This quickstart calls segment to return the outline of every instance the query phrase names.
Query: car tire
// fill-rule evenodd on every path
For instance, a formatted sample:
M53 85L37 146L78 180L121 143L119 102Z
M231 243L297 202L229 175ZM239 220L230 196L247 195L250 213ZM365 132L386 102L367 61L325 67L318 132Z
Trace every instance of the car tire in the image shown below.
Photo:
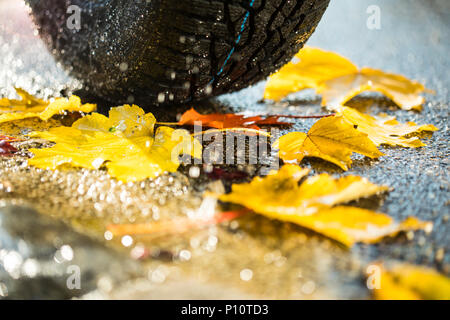
M238 90L259 82L288 62L304 44L316 28L330 0L111 0L88 1L84 0L28 0L41 37L55 57L71 74L82 82L89 93L115 103L136 103L143 106L183 103Z

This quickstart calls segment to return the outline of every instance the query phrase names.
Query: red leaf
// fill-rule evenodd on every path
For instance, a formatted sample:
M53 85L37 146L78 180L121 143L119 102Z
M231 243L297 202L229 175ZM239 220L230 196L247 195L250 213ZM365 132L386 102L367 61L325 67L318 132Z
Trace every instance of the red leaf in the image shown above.
M250 210L244 209L243 210L235 211L222 212L209 219L201 219L179 218L167 221L156 222L137 224L129 224L109 225L106 229L116 236L129 235L145 235L159 233L169 234L186 232L191 229L204 227L210 225L218 224L227 221L233 220L247 213Z

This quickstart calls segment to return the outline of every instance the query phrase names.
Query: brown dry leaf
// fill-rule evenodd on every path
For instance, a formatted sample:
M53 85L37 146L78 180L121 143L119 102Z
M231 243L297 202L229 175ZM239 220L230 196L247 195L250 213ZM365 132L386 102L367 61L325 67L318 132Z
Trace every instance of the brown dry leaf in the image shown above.
M38 118L44 121L49 120L53 115L62 114L65 112L77 112L88 113L93 111L97 108L95 104L82 104L80 98L74 95L72 95L69 99L65 98L57 98L52 102L48 102L34 97L21 89L16 89L17 93L23 100L8 99L4 98L0 100L0 123L8 122L17 120L21 120L29 118Z
M419 95L427 89L418 82L410 80L403 76L369 68L358 69L351 61L335 53L315 48L305 47L294 58L300 62L291 62L284 66L276 73L269 77L264 94L264 99L280 100L288 94L307 88L315 88L318 94L322 94L322 105L333 109L344 104L357 95L365 91L374 91L379 92L390 98L401 108L407 110L420 110L425 98Z
M234 184L231 193L219 196L221 201L239 204L258 213L270 218L293 223L312 230L344 244L350 246L357 242L371 243L376 242L387 236L394 236L402 231L422 229L430 230L432 226L429 222L422 222L414 218L409 218L400 223L395 222L392 218L384 214L358 208L345 206L334 206L374 195L387 191L388 187L375 185L364 178L353 176L348 176L337 179L326 174L310 177L299 185L298 182L308 173L308 169L303 169L296 165L285 165L278 172L273 172L264 178L256 177L250 183Z
M339 107L339 111L338 115L342 116L348 123L355 126L358 131L367 134L368 138L377 146L382 144L396 146L410 147L415 148L425 146L425 144L416 137L405 137L405 136L426 131L432 132L438 130L436 127L430 124L426 125L417 125L413 122L409 122L405 124L399 123L394 117L390 118L376 118L369 115L363 114L352 108L346 107Z
M450 300L450 279L430 268L405 264L397 264L387 270L380 264L381 272L379 282L380 288L373 290L374 298L381 300L416 300L420 299L427 300Z
M300 163L304 157L317 157L333 163L346 171L351 164L350 155L354 152L362 154L371 158L376 158L383 155L365 133L361 133L351 125L341 116L334 116L321 119L315 123L307 133L299 132L291 132L281 137L275 142L273 147L279 150L279 156L283 161L288 162Z

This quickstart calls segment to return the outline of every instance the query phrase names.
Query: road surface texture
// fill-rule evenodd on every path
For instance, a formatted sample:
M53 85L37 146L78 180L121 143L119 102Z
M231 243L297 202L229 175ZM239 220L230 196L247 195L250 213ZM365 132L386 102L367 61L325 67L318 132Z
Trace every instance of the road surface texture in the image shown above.
M26 166L26 149L40 142L26 142L20 145L22 155L0 159L0 298L161 298L282 298L286 299L349 298L371 298L365 283L366 267L371 261L406 262L430 266L450 275L449 184L448 158L449 54L450 2L443 0L423 1L357 0L334 0L308 44L343 54L360 66L367 66L401 74L422 82L437 94L428 96L422 112L402 111L390 101L378 95L365 95L351 101L351 105L372 113L383 112L397 116L400 121L414 121L421 124L431 123L440 129L431 136L423 136L427 146L419 149L381 148L386 155L375 161L357 157L351 169L344 173L338 168L319 160L304 161L315 172L329 172L336 175L353 174L364 176L376 183L388 185L394 189L385 195L369 201L359 201L356 205L384 212L398 220L411 216L434 222L433 233L418 232L386 240L374 245L357 245L349 250L321 236L295 226L251 215L226 224L178 234L134 237L131 245L122 239L111 238L104 228L111 223L161 221L186 216L211 205L202 201L202 191L229 189L230 182L212 181L203 170L199 178L189 176L189 165L176 173L134 184L122 184L109 178L104 171L91 172L87 170L47 171ZM13 87L17 86L44 97L67 94L79 87L79 83L66 75L54 61L34 32L22 1L0 0L0 94L13 96ZM264 82L253 87L201 103L153 111L160 121L175 121L177 115L193 105L199 112L245 112L249 114L294 114L303 115L324 113L319 98L310 91L292 95L284 102L275 104L261 101ZM373 4L381 9L381 29L367 28L368 8ZM31 120L1 126L0 131L8 133L27 133L26 127L39 125ZM259 172L260 166L245 165L225 169L246 171L251 177ZM314 120L297 121L290 130L307 131ZM70 120L52 118L51 123ZM78 274L82 277L79 283L72 277ZM100 103L103 112L108 106Z

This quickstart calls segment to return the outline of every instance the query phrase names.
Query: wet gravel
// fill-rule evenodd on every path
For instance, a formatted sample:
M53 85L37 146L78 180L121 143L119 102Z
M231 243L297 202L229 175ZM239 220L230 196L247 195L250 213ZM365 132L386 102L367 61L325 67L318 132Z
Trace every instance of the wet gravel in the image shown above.
M0 217L14 224L14 228L0 223L0 297L19 298L65 298L73 296L112 298L220 297L313 298L367 298L371 295L364 285L365 266L372 260L398 260L431 266L448 275L450 271L448 133L449 77L448 38L450 15L450 4L446 0L437 1L341 0L332 2L316 32L307 44L342 53L360 66L368 66L402 74L422 82L437 94L426 96L427 100L421 113L400 110L392 102L377 95L367 95L352 100L351 105L373 114L384 112L395 116L401 121L414 121L420 124L430 123L441 129L432 135L424 135L423 139L427 146L419 149L381 148L385 156L375 161L357 156L351 169L344 173L338 168L319 160L304 161L315 172L330 172L336 175L353 174L364 176L376 183L389 185L393 190L381 198L359 201L356 205L384 212L399 220L411 215L434 223L434 230L430 235L420 232L407 234L372 245L358 245L348 250L327 239L295 226L252 216L218 227L212 227L174 236L148 236L134 237L132 246L124 247L120 239L112 239L103 232L109 223L157 221L189 215L202 205L201 193L211 181L203 170L198 178L189 177L189 167L181 168L179 172L141 183L122 184L110 179L104 171L75 170L52 172L26 167L26 149L40 140L19 145L21 156L0 160ZM11 95L15 85L44 96L65 94L78 88L77 81L66 76L56 64L35 35L18 1L0 0L0 22L0 39L0 94ZM250 114L317 114L327 112L319 107L320 101L311 91L293 94L285 101L275 104L261 102L264 84L194 105L199 112L246 112ZM29 258L48 266L63 243L73 247L74 258L83 271L93 276L82 280L83 291L69 291L64 287L63 266L55 262L46 276L11 273L2 260L8 253L15 252L22 255L22 264ZM366 25L368 5L378 5L381 10L381 30L369 30ZM46 234L32 233L33 228L41 228L41 224L54 226L55 239L64 235L64 242L40 242ZM172 121L189 106L174 106L171 110L152 109L159 120ZM138 256L140 272L126 272L120 276L107 270L107 261L117 263L119 270L129 270ZM14 123L0 126L0 131L15 134L25 133L23 127ZM307 130L315 120L296 121L292 128L280 131ZM240 166L225 169L244 171L250 176L259 173L259 166ZM20 252L20 241L35 247L40 256ZM24 205L33 207L42 214L55 218L42 222L35 212L25 209ZM25 127L35 128L44 124L29 120ZM106 274L116 282L99 281ZM104 262L100 263L89 262L95 255ZM95 242L95 250L83 244ZM225 189L229 188L230 182L224 181ZM51 119L55 124L62 119ZM106 111L106 104L99 107Z

